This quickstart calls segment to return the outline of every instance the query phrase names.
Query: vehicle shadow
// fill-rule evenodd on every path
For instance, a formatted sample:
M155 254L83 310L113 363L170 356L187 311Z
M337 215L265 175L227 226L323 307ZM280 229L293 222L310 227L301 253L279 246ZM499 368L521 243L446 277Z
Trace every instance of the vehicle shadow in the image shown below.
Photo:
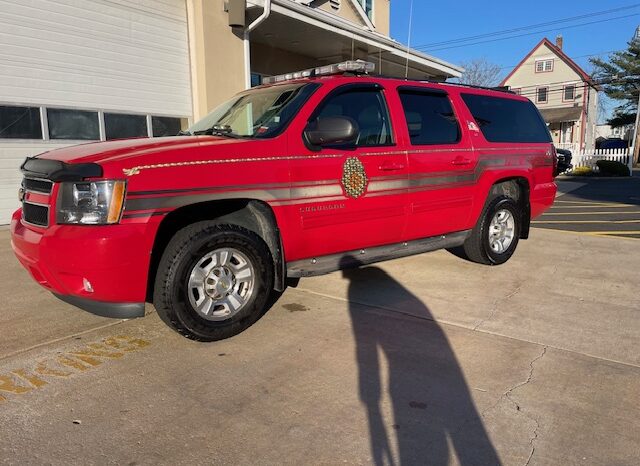
M371 267L343 270L343 276L349 280L348 296L359 375L359 397L367 411L372 459L375 465L390 464L447 465L452 452L462 465L497 465L501 464L474 404L460 366L446 336L425 305L414 295L380 268ZM411 309L412 314L427 320L401 319L370 307L356 304L373 291L380 297L378 304L381 308L394 308L399 302L402 309ZM345 263L353 267L354 259L348 258ZM392 406L385 403L387 392Z

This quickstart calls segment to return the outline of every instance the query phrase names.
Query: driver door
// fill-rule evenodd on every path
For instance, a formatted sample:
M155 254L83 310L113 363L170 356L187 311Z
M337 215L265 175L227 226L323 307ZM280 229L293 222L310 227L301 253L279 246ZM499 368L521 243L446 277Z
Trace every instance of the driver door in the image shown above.
M315 107L311 115L302 122L304 126L315 119L326 117L346 117L358 123L359 134L354 144L339 146L329 146L313 149L306 146L300 132L292 131L291 152L305 155L291 160L292 199L299 201L291 215L292 224L297 226L295 245L288 254L288 260L308 258L400 242L403 238L407 220L408 166L406 153L397 147L385 91L378 83L359 83L339 86L328 93Z

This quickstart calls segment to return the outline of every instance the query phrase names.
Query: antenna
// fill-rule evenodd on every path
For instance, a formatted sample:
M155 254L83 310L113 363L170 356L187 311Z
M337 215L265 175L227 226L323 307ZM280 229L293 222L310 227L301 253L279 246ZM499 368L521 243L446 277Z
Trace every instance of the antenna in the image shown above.
M413 5L413 0L411 0L410 6L409 19L408 31L407 50L406 62L405 71L405 79L408 79L410 52L411 41L412 29Z

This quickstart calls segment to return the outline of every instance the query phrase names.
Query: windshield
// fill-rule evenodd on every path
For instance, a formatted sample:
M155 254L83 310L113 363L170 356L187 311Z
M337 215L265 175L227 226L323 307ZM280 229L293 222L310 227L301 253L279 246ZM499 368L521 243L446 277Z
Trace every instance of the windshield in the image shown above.
M247 137L266 138L275 136L283 130L309 96L318 86L313 84L301 84L281 85L247 91L236 96L219 106L210 113L187 130L188 135L206 134L227 135L231 137Z

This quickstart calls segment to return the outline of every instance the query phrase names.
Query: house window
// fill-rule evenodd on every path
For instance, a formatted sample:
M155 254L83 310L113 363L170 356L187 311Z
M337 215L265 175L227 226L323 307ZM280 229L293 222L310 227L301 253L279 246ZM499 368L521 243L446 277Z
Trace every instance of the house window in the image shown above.
M147 119L145 115L122 114L112 113L105 113L104 116L105 132L106 140L142 137L148 137L147 123Z
M40 111L39 107L2 106L1 106L0 107L0 139L42 139L42 132Z
M563 96L563 101L571 101L575 100L575 87L574 83L569 85L565 85L564 87Z
M537 89L536 98L536 102L539 103L547 103L548 101L548 87L541 87Z
M367 15L372 21L373 17L373 0L357 0L357 2L361 4Z
M67 109L47 108L47 114L49 137L51 139L82 140L100 140L99 119L99 115L97 111L88 111L72 109Z
M536 73L549 72L553 71L553 59L549 59L545 60L536 60L535 65L535 67Z
M152 124L152 133L153 137L170 136L174 136L178 134L181 130L184 124L184 119L172 117L167 117L151 116Z

